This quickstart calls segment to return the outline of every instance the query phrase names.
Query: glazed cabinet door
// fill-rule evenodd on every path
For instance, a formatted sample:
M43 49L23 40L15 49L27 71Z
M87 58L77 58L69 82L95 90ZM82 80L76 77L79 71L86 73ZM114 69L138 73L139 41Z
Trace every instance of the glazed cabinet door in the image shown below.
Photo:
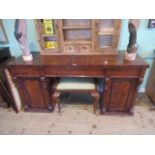
M97 19L95 20L94 21L94 39L94 47L95 51L99 51L106 54L107 50L109 54L115 54L116 52L119 40L119 36L121 24L121 20L117 19Z
M50 99L49 89L50 83L49 85L50 80L44 78L36 77L29 77L23 78L19 77L15 79L18 86L19 91L22 101L23 102L25 111L52 111L52 105Z
M105 88L102 106L102 112L113 112L132 113L133 108L132 110L135 101L136 91L136 79L120 78L106 78L105 81Z

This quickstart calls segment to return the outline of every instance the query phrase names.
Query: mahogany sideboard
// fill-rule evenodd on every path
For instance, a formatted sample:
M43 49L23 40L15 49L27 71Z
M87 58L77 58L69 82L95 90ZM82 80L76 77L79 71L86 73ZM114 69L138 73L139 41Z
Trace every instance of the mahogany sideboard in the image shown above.
M149 66L141 57L137 55L136 60L132 61L128 61L124 60L124 52L118 52L118 55L42 55L38 52L33 52L33 60L29 62L24 62L21 56L11 61L7 64L6 68L8 68L16 85L18 88L24 107L26 111L53 111L52 103L50 95L50 89L52 85L53 80L56 77L96 77L104 79L103 91L101 94L100 104L100 108L101 114L108 113L118 113L133 114L133 112L138 86L142 83L145 71Z

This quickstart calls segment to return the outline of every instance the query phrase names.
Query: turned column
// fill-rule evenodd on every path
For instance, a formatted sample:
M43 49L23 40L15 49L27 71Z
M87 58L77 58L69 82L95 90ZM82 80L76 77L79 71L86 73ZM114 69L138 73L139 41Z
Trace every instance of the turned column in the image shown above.
M53 107L50 99L50 79L49 78L41 77L40 78L40 84L41 82L42 91L45 103L46 104L49 111L53 111Z

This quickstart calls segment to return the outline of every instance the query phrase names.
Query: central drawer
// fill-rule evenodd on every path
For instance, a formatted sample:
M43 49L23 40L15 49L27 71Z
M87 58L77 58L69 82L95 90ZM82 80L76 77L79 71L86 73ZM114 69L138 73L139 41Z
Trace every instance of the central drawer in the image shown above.
M47 76L54 76L54 77L58 76L62 77L60 76L77 76L81 77L84 76L99 77L103 77L105 74L103 70L101 69L103 68L90 67L92 66L88 67L80 67L75 65L77 64L73 64L72 67L65 66L53 67L44 67L44 75Z

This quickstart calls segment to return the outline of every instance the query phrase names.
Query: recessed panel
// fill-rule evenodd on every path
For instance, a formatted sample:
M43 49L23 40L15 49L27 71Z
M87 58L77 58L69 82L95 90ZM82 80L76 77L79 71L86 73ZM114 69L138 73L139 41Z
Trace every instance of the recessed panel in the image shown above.
M111 35L100 35L99 37L98 35L99 47L99 48L110 47L112 46L112 40L113 36Z
M64 30L64 40L90 40L91 39L91 35L90 30Z

